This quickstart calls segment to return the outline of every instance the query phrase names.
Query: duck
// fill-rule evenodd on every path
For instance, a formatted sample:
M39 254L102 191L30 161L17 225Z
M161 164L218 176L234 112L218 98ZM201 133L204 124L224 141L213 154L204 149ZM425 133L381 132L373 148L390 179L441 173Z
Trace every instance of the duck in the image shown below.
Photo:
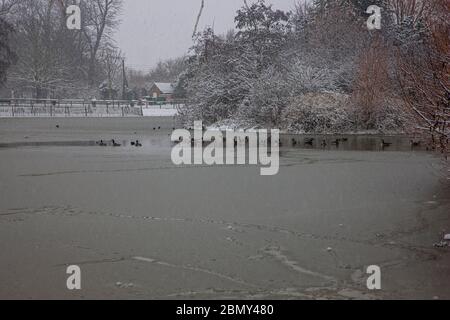
M297 141L293 138L292 139L292 145L295 146L297 145Z
M312 146L314 141L314 138L310 138L306 139L304 143L305 145L309 145Z
M56 125L56 128L59 129L60 127L60 125Z
M382 148L389 147L393 144L389 142L385 142L385 141L383 138L381 144Z
M321 144L323 146L321 147L326 147L327 145L327 144L326 140L323 140Z
M338 147L340 143L340 139L337 139L333 141L332 140L331 144L337 146Z
M131 146L135 146L135 142L133 140L131 143Z
M348 142L348 138L342 138L341 141L344 142Z
M158 130L161 130L161 127L159 125Z
M414 147L419 147L421 145L421 141L417 141L411 140L410 143L411 141L411 146Z
M117 143L116 143L114 139L111 140L112 142L113 147L119 147L122 145Z
M98 143L99 145L105 147L103 146L107 146L107 144L102 140L101 139Z
M137 147L142 147L142 144L138 141L140 140L136 140L135 145Z

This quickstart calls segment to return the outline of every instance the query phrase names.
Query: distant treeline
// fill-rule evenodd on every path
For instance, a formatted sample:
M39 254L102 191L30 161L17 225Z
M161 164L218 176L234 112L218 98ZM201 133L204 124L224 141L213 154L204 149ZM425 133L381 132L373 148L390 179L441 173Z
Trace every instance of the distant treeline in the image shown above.
M147 91L153 82L176 82L180 74L186 69L185 58L183 57L160 62L148 72L128 68L125 62L125 77L122 63L124 56L113 40L114 33L119 24L123 0L97 0L81 1L81 30L70 30L66 27L67 17L66 10L68 6L78 2L66 0L2 0L0 4L0 77L0 96L10 97L13 91L15 97L36 98L84 98L115 99L138 99L148 95Z
M66 11L67 7L76 2L67 0L2 0L0 4L0 42L2 53L8 49L8 55L0 55L0 73L3 77L4 86L2 91L14 91L16 97L53 98L77 98L97 96L100 89L107 95L117 94L120 89L121 79L122 56L112 39L115 30L119 23L119 17L122 7L122 0L99 0L81 1L79 5L81 9L82 23L81 30L69 30L66 25L67 16Z

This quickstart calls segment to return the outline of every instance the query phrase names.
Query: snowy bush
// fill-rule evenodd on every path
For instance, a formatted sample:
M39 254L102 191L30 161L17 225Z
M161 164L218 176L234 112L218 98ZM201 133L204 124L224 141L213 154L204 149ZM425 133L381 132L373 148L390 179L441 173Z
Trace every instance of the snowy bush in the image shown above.
M299 133L315 133L322 134L351 131L352 127L348 104L349 98L347 95L327 92L321 93L309 93L293 98L283 115L284 122L288 131Z
M310 65L307 61L296 58L293 63L286 72L286 83L288 84L291 95L295 95L304 94L310 92L337 91L337 86L336 84L338 75L336 71L330 69L325 66L317 67Z

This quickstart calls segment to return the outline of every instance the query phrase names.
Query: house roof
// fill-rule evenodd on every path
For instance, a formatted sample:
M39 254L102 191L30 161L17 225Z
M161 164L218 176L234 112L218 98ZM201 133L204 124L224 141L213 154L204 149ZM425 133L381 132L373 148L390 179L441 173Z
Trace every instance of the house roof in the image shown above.
M172 94L174 93L174 89L171 83L163 83L155 82L154 85L164 94Z

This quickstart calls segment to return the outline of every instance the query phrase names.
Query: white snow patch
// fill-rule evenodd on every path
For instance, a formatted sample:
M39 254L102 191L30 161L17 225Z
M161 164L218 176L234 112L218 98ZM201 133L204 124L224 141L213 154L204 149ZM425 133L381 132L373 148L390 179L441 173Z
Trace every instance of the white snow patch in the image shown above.
M178 113L177 109L143 109L143 116L146 117L172 117L177 115Z

